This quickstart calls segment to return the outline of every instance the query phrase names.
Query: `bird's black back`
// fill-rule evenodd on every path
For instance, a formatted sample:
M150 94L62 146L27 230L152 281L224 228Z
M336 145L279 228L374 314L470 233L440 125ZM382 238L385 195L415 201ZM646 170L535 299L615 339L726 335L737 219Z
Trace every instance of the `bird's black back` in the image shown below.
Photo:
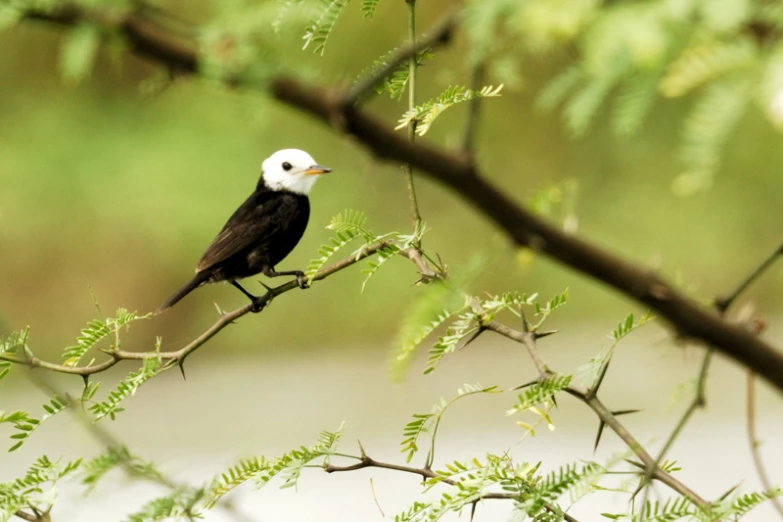
M260 182L257 188L233 214L198 262L196 273L209 273L209 280L213 281L238 279L256 274L267 268L273 268L291 252L303 235L309 219L310 207L307 196L285 191L274 191L269 189Z

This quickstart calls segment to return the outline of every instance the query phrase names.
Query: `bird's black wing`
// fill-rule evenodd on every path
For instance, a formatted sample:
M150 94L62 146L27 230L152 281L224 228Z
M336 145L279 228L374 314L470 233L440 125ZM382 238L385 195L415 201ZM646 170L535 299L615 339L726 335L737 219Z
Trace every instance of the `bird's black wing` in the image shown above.
M229 219L221 231L215 238L197 264L196 272L202 272L236 255L251 246L260 246L269 241L281 231L281 221L275 217L283 203L282 198L271 192L254 192Z

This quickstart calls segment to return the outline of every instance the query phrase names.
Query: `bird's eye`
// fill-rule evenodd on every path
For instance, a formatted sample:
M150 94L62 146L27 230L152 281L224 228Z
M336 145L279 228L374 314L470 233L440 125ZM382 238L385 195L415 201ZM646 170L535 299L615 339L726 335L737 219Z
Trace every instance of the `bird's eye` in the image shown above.
M288 162L283 162L282 164L282 168L286 171L290 171L292 169L292 165Z

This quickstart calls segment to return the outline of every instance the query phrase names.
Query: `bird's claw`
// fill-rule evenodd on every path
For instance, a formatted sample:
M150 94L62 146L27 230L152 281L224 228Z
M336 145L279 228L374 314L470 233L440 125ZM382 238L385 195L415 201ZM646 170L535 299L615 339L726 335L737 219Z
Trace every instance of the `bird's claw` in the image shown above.
M251 306L249 310L252 313L258 313L262 311L266 306L268 302L267 300L262 301L261 298L257 297L251 302Z
M301 290L302 289L306 289L310 287L310 286L305 280L305 274L302 272L298 272L296 275L296 279L297 283Z

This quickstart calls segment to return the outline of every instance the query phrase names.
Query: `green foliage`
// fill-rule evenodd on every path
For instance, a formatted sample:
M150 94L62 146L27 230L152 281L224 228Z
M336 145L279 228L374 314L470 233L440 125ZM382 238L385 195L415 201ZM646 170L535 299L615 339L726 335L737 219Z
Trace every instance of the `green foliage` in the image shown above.
M40 420L30 416L27 412L21 411L17 411L7 414L0 411L0 423L11 423L17 432L9 436L14 442L8 451L11 452L19 449L34 431L45 421L64 410L69 406L69 402L58 396L54 396L49 402L44 404L43 408L46 412Z
M432 345L428 351L428 359L424 374L428 374L434 371L441 359L448 353L454 352L459 342L464 339L469 335L479 329L478 325L474 326L475 320L475 314L471 311L466 311L459 314L456 319L448 327L445 335L439 336L437 341Z
M0 338L0 381L10 372L10 367L13 361L22 360L27 358L27 354L24 353L29 335L29 327L17 332L13 332L4 338Z
M113 336L113 342L109 349L120 349L120 339L119 334L123 327L128 328L132 322L151 317L151 313L142 316L138 316L137 312L130 312L123 308L119 308L116 313L114 318L108 318L90 321L85 328L81 330L81 334L77 339L77 344L66 348L63 353L64 365L69 366L77 366L82 357L91 349L95 347L103 340Z
M323 8L319 16L312 20L304 35L305 43L303 48L306 49L311 43L314 46L313 51L317 54L323 55L327 41L336 23L339 16L350 0L322 0Z
M303 468L313 460L324 457L324 463L328 463L328 458L336 452L342 433L343 425L333 432L324 431L319 435L318 442L313 446L309 448L303 446L278 457L267 460L264 456L243 460L213 480L207 494L208 498L206 504L207 509L213 508L220 498L233 489L250 480L254 481L257 487L262 487L277 476L281 476L283 480L282 489L295 486Z
M613 129L618 136L631 136L638 132L651 110L657 95L660 76L659 70L637 74L623 81L614 103L612 119Z
M567 287L561 294L557 294L550 299L544 306L541 306L537 300L532 300L534 311L535 314L539 319L536 324L532 328L535 330L541 327L553 312L567 304L569 291ZM526 302L531 300L527 298Z
M374 15L377 8L381 0L362 0L361 8L364 18L371 19Z
M333 217L327 228L336 232L336 236L330 239L330 244L321 246L319 250L320 257L312 260L305 271L308 280L312 281L316 274L345 246L357 239L363 239L363 245L353 253L357 258L363 253L366 246L371 244L383 243L377 251L377 260L368 260L366 269L361 271L366 275L360 291L364 292L368 281L385 263L403 250L410 247L415 241L419 241L427 229L422 224L412 235L404 235L394 232L382 235L375 235L367 226L367 219L364 213L353 210L347 210Z
M56 485L60 480L76 471L80 465L81 460L64 462L60 460L52 461L45 455L36 460L21 478L0 484L0 521L4 522L11 519L20 509L32 507L42 513L47 513L56 500Z
M81 23L69 31L62 45L59 64L62 76L68 83L77 84L87 77L91 70L100 44L101 36L97 27L89 23Z
M139 511L128 516L128 522L153 522L175 518L185 518L189 520L193 520L202 518L200 512L196 509L196 505L202 498L204 494L204 489L184 488L176 488L168 494L154 499L145 504Z
M743 35L736 39L725 41L721 39L712 40L686 48L682 53L670 66L665 76L661 79L660 86L661 93L668 97L675 97L682 96L697 88L729 74L748 69L757 64L758 50L751 38Z
M106 474L120 466L133 475L145 478L155 482L163 482L163 476L153 463L145 460L138 456L133 454L124 446L110 447L103 453L84 463L81 470L81 484L87 487L85 494L89 494Z
M601 471L607 471L595 463L589 462L580 466L573 464L568 464L550 473L546 477L540 478L535 482L535 486L531 489L528 497L518 504L518 508L531 517L543 512L546 504L555 501L579 483Z
M628 314L623 321L619 322L617 326L609 335L611 342L609 345L604 345L596 356L592 357L587 364L579 368L578 372L579 376L579 380L588 386L592 386L599 375L603 367L608 364L619 342L634 330L650 321L654 317L649 312L636 321L633 313Z
M693 519L696 515L698 511L689 499L682 497L670 498L663 502L657 501L649 501L645 504L642 516L634 514L620 514L602 513L603 517L613 520L629 519L635 522L643 520L651 522L669 522L686 518Z
M733 489L717 501L713 502L708 510L702 511L692 509L694 517L700 521L709 522L716 520L727 520L736 521L740 520L751 511L767 500L783 496L783 490L779 487L775 487L769 491L753 492L741 495L734 495L733 498L727 498ZM677 519L673 518L661 518L660 520L668 521ZM618 515L618 519L631 517Z
M336 232L336 236L330 239L330 244L320 246L319 251L320 257L312 260L305 271L305 275L311 283L317 272L322 269L333 256L344 247L358 238L362 238L367 245L375 239L375 235L366 228L367 219L364 213L351 210L347 210L342 213L338 214L334 217L326 228Z
M406 425L403 430L403 439L401 443L401 453L406 453L406 462L410 463L413 457L419 450L417 442L420 436L425 433L431 433L430 447L427 458L427 466L431 466L434 459L434 454L437 431L441 420L447 409L460 399L473 395L480 394L501 393L497 386L483 387L478 384L474 385L466 384L457 390L457 396L448 402L442 398L433 408L430 414L413 414L413 420Z
M127 398L135 394L139 387L148 380L158 374L161 369L161 362L160 358L148 358L143 361L142 367L137 371L132 372L124 379L118 383L116 390L111 391L105 400L100 402L95 402L89 407L89 411L95 415L95 421L99 420L108 415L114 421L116 414L125 410L119 405Z
M414 122L416 133L421 136L427 133L435 119L444 111L457 104L479 98L498 97L503 87L502 84L496 87L490 85L475 91L466 87L457 85L449 87L439 96L405 112L399 120L396 130L402 129Z
M409 68L407 63L402 63L392 73L379 81L375 86L375 90L379 95L386 91L392 99L400 99L406 91L409 77ZM391 58L399 52L399 48L394 48L375 60L372 65L364 69L356 81L358 82L365 77L375 74L387 65ZM426 48L416 54L416 60L417 66L421 66L424 62L434 56L430 48Z
M687 196L711 185L713 175L719 167L722 153L731 135L745 111L755 84L753 78L733 77L720 82L709 85L698 99L686 120L683 135L682 157L689 170L675 178L672 188L677 195Z
M572 376L567 374L562 375L553 375L546 379L536 383L525 389L523 393L519 394L517 402L511 409L507 411L507 415L512 415L529 410L540 404L544 404L549 405L555 395L569 387L572 380Z
M455 291L453 287L444 283L429 284L420 295L414 305L408 309L404 316L401 327L394 344L397 348L392 352L391 369L392 375L396 378L400 378L410 365L413 356L417 348L437 329L466 308L464 301Z

